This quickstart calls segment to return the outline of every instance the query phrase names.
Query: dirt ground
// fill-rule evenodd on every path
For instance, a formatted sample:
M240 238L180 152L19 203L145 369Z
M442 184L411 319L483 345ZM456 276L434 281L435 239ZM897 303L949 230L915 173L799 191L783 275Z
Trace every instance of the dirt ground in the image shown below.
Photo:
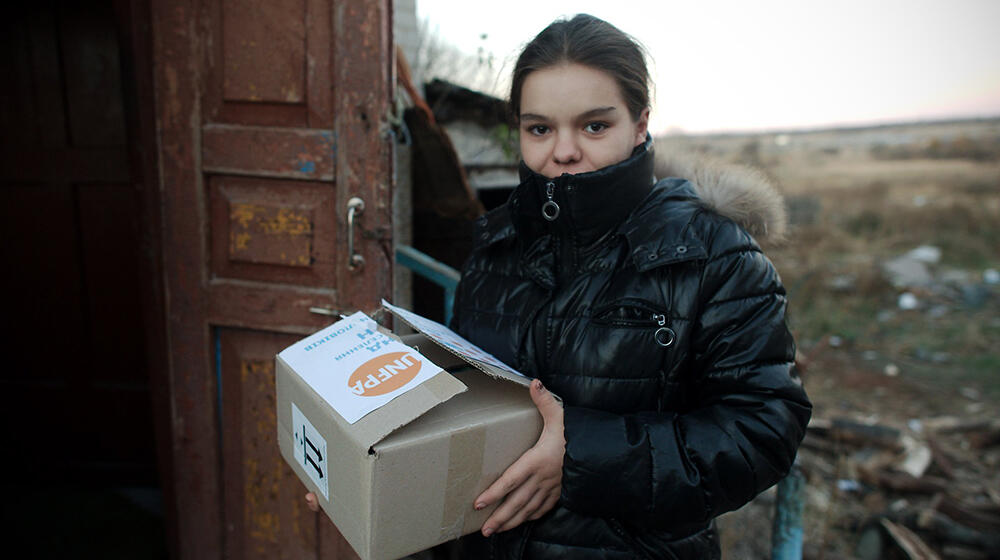
M1000 419L1000 193L1000 120L990 120L782 134L671 137L657 140L657 147L716 161L754 165L772 178L787 199L791 231L785 243L764 245L789 290L789 322L799 346L804 384L814 404L814 420L798 461L806 477L805 558L895 557L891 541L880 557L858 545L875 519L901 519L908 510L927 511L950 499L993 515L1000 507L1000 444L962 430L934 432L928 426L980 423ZM921 474L923 489L896 490L874 480L861 466L871 465L878 446L834 442L822 427L841 420L888 428L920 445L934 444L933 458ZM726 559L768 558L775 496L773 488L744 508L719 519ZM997 551L979 542L958 543L919 526L913 532L941 558L996 558ZM879 462L880 473L897 478L899 456Z

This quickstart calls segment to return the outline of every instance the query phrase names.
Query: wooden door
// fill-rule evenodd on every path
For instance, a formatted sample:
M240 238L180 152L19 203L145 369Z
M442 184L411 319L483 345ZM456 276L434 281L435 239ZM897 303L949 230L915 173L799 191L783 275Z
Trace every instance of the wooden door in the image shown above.
M0 108L0 254L4 269L0 282L4 299L0 322L5 361L0 380L5 401L0 410L5 456L1 469L6 479L27 486L59 487L68 483L90 486L155 484L154 437L145 363L139 255L136 176L129 163L128 72L123 75L115 6L108 0L75 3L35 2L13 5L0 24L0 72L4 96ZM38 453L41 439L58 442L58 453Z
M162 215L163 260L172 445L173 502L180 558L345 558L354 556L325 516L307 511L302 498L306 491L280 457L276 441L273 355L295 340L330 323L334 318L314 311L374 311L391 290L391 141L386 122L392 91L391 0L154 0L151 14ZM347 205L353 196L366 203L353 238L365 264L352 270L348 265Z

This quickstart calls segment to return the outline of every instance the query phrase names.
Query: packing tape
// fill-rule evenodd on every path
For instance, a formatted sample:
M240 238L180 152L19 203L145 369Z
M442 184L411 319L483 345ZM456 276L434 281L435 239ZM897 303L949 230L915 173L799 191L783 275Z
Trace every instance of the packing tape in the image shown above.
M466 514L474 512L473 503L477 486L482 474L484 459L486 432L484 425L480 425L452 434L449 441L449 452L447 482L442 519L440 524L442 540L452 540L461 536Z

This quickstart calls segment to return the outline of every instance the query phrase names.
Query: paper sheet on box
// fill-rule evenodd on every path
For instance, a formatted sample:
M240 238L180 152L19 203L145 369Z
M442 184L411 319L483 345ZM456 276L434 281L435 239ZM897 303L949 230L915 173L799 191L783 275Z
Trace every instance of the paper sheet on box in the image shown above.
M384 307L427 336L465 358L488 364L515 375L523 377L527 377L459 335L444 325L418 315L400 307L394 306L383 298L381 302Z
M349 423L353 424L361 418L441 372L441 369L410 347L378 331L376 322L360 311L284 349L279 356L294 370Z

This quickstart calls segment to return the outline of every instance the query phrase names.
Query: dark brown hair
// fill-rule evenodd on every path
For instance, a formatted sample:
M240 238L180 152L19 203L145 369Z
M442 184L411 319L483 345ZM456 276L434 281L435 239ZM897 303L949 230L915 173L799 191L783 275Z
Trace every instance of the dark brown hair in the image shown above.
M514 67L510 95L510 111L514 123L519 120L521 105L521 92L525 78L534 71L562 63L578 63L607 73L618 83L630 114L634 120L638 120L643 110L649 106L649 76L642 47L628 35L610 23L587 14L579 14L568 20L556 20L540 32L522 51Z

